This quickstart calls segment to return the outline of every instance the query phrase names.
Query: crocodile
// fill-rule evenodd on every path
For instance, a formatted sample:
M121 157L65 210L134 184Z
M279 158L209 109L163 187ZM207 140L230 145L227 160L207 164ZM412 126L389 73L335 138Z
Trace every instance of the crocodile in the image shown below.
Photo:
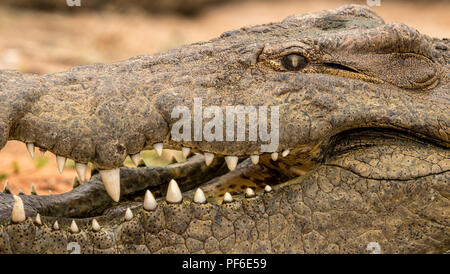
M369 8L358 5L346 5L336 9L289 16L281 22L246 27L225 33L210 41L191 44L163 53L137 57L111 64L98 64L74 67L64 72L45 75L23 74L16 71L0 70L0 148L12 139L24 142L33 156L35 147L55 153L61 172L67 158L73 159L82 184L67 193L55 195L12 195L7 188L0 195L0 253L65 253L76 244L81 253L445 253L450 250L449 186L450 176L450 119L449 40L429 37L402 23L387 23ZM206 140L200 138L213 118L222 116L229 106L253 106L274 119L265 120L263 115L251 124L251 113L244 117L244 135L224 140L218 127L214 131L216 139ZM174 127L181 119L172 112L180 105L195 112L195 102L204 107L215 106L216 114L199 116L205 127L199 127L194 120L184 124L188 138L175 138ZM147 167L141 163L139 152L153 148L159 155L163 149L182 150L187 159L167 166ZM278 134L276 149L261 151L268 138L246 138L256 126ZM90 181L84 182L87 163L94 165ZM123 162L129 155L138 167L124 167Z

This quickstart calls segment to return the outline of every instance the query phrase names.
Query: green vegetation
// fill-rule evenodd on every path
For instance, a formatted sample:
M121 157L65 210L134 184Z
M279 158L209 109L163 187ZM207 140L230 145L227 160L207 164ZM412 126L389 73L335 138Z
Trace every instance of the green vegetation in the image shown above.
M172 158L175 158L175 161L183 161L184 159L181 153L181 152L176 151L178 152L173 153L172 151L167 150L163 150L163 153L161 157L158 156L154 150L146 150L141 152L141 156L146 166L165 166L173 162Z
M9 175L8 173L7 173L0 173L0 181L2 181L10 176Z
M20 171L18 162L14 161L13 160L12 166L13 164L13 173L18 174L19 174Z
M47 163L48 162L48 158L44 157L37 157L35 160L35 164L36 168L40 169L40 168L44 167Z
M73 160L69 159L67 159L65 165L66 168L75 169L75 162Z

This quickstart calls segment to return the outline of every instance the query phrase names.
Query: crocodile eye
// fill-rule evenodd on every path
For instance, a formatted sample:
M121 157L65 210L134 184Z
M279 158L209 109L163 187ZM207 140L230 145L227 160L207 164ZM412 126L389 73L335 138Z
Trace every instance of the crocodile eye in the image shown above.
M284 56L281 61L282 61L282 64L286 70L295 71L299 70L303 68L307 65L307 61L306 58L300 55L296 54L291 54Z

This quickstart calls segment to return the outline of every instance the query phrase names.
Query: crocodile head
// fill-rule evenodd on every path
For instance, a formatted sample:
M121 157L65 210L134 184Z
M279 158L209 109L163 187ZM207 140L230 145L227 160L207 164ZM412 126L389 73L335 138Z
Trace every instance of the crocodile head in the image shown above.
M448 41L430 38L403 24L387 24L371 10L361 6L347 5L338 9L288 17L282 22L244 28L226 33L211 41L192 44L165 53L138 57L110 65L99 64L73 68L65 72L40 76L8 71L0 71L0 147L10 140L22 140L32 152L36 147L53 152L62 166L67 158L74 159L82 180L86 163L91 162L99 171L89 181L64 194L48 196L0 194L0 252L65 252L69 242L77 242L85 252L364 252L372 248L386 252L446 252L450 246L449 208L450 130ZM128 154L138 165L140 151L153 148L159 153L163 147L181 150L187 156L197 153L185 162L164 167L120 168Z

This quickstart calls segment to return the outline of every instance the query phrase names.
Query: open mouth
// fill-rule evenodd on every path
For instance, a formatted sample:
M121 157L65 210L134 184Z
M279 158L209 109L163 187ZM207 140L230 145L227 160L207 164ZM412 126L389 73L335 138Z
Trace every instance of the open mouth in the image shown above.
M449 250L449 205L450 147L448 129L448 40L431 38L402 23L387 24L376 14L362 6L347 5L337 10L290 16L281 22L241 28L209 41L185 45L167 52L141 56L110 64L98 64L76 67L60 73L37 75L0 70L0 148L11 139L22 142L33 159L39 151L53 153L56 159L55 170L62 173L70 167L75 178L71 190L55 195L43 195L33 187L30 195L10 190L7 184L0 195L0 253L63 253L75 242L83 253L243 253L364 253L374 247L392 252L444 252Z
M387 128L361 128L342 132L334 136L328 141L319 143L306 153L299 153L299 149L286 150L280 153L266 153L253 157L234 157L231 163L228 156L194 152L190 149L175 151L164 150L166 161L164 166L146 166L153 163L145 156L151 154L153 161L163 154L162 147L157 147L154 152L144 151L139 154L145 157L133 157L125 161L126 166L120 168L121 194L120 200L117 204L107 194L98 170L93 169L90 180L81 184L76 184L73 190L57 195L20 195L27 206L25 209L29 215L39 214L51 219L57 217L69 220L73 218L89 220L93 218L111 218L125 212L127 208L155 208L158 203L170 204L189 203L199 203L223 204L250 198L254 198L276 190L295 178L297 184L312 171L320 166L337 165L357 173L366 170L360 167L354 168L349 160L340 161L340 158L370 150L383 149L387 147L400 147L410 143L420 147L434 147L445 150L446 148L430 139L418 137L404 131ZM442 170L421 174L408 174L408 170L399 174L398 178L391 177L394 180L404 180L422 176L428 176L444 171ZM359 175L380 180L376 176L384 167L380 165L373 168L369 175ZM389 172L384 179L389 180Z

